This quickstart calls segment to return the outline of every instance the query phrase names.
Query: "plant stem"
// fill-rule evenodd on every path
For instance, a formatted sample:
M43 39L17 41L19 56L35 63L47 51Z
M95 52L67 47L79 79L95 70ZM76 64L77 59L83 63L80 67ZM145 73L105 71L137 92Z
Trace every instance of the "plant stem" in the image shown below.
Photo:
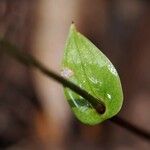
M122 127L138 136L139 136L149 141L150 141L150 133L149 132L142 129L136 126L129 122L118 116L116 116L112 118L111 117L110 121L115 124Z
M61 76L54 72L48 69L37 60L31 55L30 54L23 51L22 52L17 49L16 46L15 46L3 39L3 40L0 41L1 48L1 52L2 51L10 55L19 61L23 64L28 66L29 67L34 67L39 70L45 75L49 77L54 79L56 81L63 85L64 87L68 87L69 88L80 95L87 100L95 107L98 102L98 112L102 114L105 110L105 107L103 103L98 99L94 97L83 89L82 89L73 83L67 80Z
M29 67L34 67L40 71L44 74L53 79L61 84L65 87L69 88L73 91L80 95L87 100L94 106L95 106L95 103L93 103L94 101L99 103L99 107L101 111L100 113L103 113L105 109L105 108L104 104L99 102L100 101L91 95L86 91L82 89L73 83L67 80L56 73L48 69L32 56L26 52L20 51L14 45L10 43L6 40L2 39L1 41L0 39L0 50L3 52L8 54L23 64ZM115 117L113 117L110 121L130 131L136 135L140 137L142 137L147 140L150 140L150 133L144 130L139 128L132 124L117 116Z

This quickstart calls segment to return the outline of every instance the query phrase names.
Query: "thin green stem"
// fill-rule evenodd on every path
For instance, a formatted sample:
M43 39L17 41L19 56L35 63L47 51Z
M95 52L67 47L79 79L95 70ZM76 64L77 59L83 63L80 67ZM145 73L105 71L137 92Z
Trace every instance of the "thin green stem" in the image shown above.
M69 88L75 92L80 95L87 100L94 106L95 106L95 102L94 104L93 101L97 102L98 101L99 103L99 107L101 111L100 113L103 113L105 109L105 106L101 103L96 98L91 95L86 91L82 89L73 83L67 80L56 73L48 69L32 56L29 54L22 51L22 52L18 50L15 46L11 44L6 40L2 39L0 42L0 51L8 54L23 64L29 67L33 67L37 69L43 73L44 74L58 82L64 86L68 88ZM117 116L109 120L112 122L126 129L131 132L140 137L142 137L147 140L150 140L150 133L144 130L139 128L125 120Z

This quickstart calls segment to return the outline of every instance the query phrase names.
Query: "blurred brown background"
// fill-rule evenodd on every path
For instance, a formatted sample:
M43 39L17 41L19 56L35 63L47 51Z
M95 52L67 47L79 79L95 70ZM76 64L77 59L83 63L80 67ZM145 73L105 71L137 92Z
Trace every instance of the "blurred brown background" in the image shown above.
M139 126L150 131L150 52L150 0L112 0L108 1L104 0L48 0L0 0L0 37L5 37L22 50L27 51L36 57L47 66L58 72L60 71L60 66L65 42L71 22L74 21L79 31L85 35L98 47L104 52L117 68L122 82L124 94L124 105L119 115ZM67 103L64 98L62 87L53 81L48 79L40 73L35 70L30 70L6 55L0 53L0 149L17 150L96 150L149 150L150 143L107 121L100 125L94 127L90 127L83 125L75 119L69 108Z

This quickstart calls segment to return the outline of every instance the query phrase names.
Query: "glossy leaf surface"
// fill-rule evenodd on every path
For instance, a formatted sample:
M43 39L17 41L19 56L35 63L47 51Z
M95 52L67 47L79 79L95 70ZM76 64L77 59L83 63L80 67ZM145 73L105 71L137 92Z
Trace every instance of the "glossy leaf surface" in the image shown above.
M122 89L119 77L117 71L107 57L92 43L85 37L76 30L74 25L71 26L65 49L63 61L62 76L63 76L80 87L88 92L93 96L100 100L96 104L97 106L100 101L104 104L106 108L104 114L98 113L93 105L85 99L68 88L64 88L66 98L70 105L74 113L78 119L82 122L86 124L93 125L97 124L117 114L121 108L123 100L123 96Z

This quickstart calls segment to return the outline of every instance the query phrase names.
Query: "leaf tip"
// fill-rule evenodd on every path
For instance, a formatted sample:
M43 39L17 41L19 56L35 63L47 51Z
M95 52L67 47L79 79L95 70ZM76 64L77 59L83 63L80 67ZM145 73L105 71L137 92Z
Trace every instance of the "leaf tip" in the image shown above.
M70 27L70 31L76 31L75 23L72 21L72 23Z

